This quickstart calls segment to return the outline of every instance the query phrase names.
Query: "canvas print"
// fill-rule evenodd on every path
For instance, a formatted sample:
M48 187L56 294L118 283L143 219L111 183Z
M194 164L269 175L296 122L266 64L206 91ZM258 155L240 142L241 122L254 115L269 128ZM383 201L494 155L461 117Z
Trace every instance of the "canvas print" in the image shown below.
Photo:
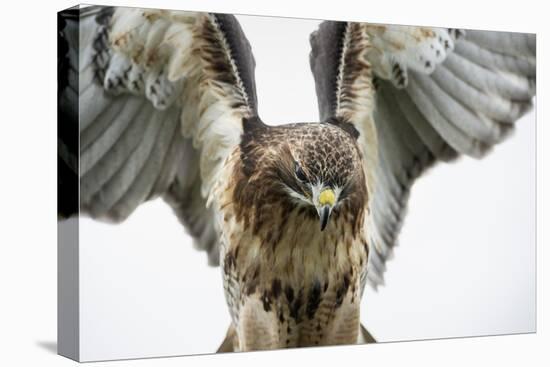
M535 34L322 20L293 19L124 7L80 6L58 13L58 214L59 236L58 348L61 355L84 361L338 345L535 332L534 152L536 69Z

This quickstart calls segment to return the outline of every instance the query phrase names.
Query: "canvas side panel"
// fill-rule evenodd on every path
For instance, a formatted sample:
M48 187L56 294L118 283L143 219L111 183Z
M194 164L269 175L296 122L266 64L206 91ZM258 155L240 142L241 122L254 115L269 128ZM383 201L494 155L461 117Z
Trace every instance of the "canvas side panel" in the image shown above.
M57 343L58 354L79 361L79 261L79 215L79 181L78 177L79 167L78 153L79 149L79 122L78 87L78 78L70 77L71 70L78 70L78 52L69 52L75 39L78 44L79 36L79 6L58 12L58 118L57 122L58 134L58 315Z

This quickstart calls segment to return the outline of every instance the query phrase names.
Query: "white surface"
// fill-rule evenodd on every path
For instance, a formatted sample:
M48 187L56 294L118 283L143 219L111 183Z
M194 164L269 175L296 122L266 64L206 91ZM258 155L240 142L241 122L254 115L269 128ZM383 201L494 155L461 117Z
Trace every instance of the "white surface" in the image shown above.
M2 85L3 113L5 123L0 125L0 159L3 171L1 187L3 192L0 249L0 366L72 366L77 364L55 354L56 316L56 176L56 131L54 127L56 111L56 64L55 11L73 5L71 0L30 4L25 2L7 2L3 8L5 16L0 24L5 58L0 59L0 65L4 71ZM373 366L397 365L448 366L547 366L550 341L550 317L540 317L544 306L549 304L549 272L544 270L550 259L543 245L547 243L548 195L543 193L543 186L549 187L548 153L549 129L541 122L545 120L545 103L538 103L537 160L537 269L537 334L503 337L461 339L408 343L389 343L370 346L318 348L270 352L129 361L113 363L98 363L93 366L179 366L183 365L218 366L229 363L242 366L308 364L341 365L343 361ZM546 14L540 2L526 0L511 6L495 1L482 2L469 0L442 9L439 1L394 1L377 2L375 6L353 0L328 1L311 3L288 0L269 2L239 0L225 1L203 0L133 0L133 5L256 13L401 23L413 20L418 24L447 25L538 32L539 43L537 55L538 65L549 65L548 47L541 42L549 37ZM538 69L538 101L548 100L547 86L549 81L544 66ZM389 277L398 265L399 256L390 265ZM400 257L407 247L403 244L397 253ZM22 21L33 26L23 27ZM108 0L102 3L122 3ZM382 293L391 290L389 285ZM32 71L28 76L24 70Z
M412 192L410 206L394 261L389 262L386 283L377 294L369 287L362 301L362 321L379 341L394 341L449 337L531 332L535 330L535 242L534 238L535 120L533 112L518 122L518 132L484 160L463 159L456 163L437 166L418 182ZM189 354L214 352L222 341L230 321L223 293L220 270L206 266L206 255L192 249L191 238L186 235L168 206L159 200L140 207L124 224L112 225L82 219L80 229L81 289L81 360L97 360ZM318 21L264 17L238 16L239 20L252 46L257 65L256 71L260 116L269 124L318 120L317 104L313 80L309 65L309 34L318 27Z

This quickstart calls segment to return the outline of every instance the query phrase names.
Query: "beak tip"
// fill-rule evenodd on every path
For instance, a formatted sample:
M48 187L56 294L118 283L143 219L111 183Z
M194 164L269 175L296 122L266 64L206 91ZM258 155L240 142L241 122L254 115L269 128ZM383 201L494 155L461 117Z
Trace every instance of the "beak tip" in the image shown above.
M331 208L327 205L325 205L319 210L320 226L321 231L324 231L328 224L330 215L331 213Z

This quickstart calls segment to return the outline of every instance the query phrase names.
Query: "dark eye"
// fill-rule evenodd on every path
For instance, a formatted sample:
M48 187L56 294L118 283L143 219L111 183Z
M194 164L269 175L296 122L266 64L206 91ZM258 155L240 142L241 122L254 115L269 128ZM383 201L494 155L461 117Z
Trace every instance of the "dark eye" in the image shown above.
M306 182L307 180L307 178L302 168L296 163L295 168L295 174L298 179L303 182Z

